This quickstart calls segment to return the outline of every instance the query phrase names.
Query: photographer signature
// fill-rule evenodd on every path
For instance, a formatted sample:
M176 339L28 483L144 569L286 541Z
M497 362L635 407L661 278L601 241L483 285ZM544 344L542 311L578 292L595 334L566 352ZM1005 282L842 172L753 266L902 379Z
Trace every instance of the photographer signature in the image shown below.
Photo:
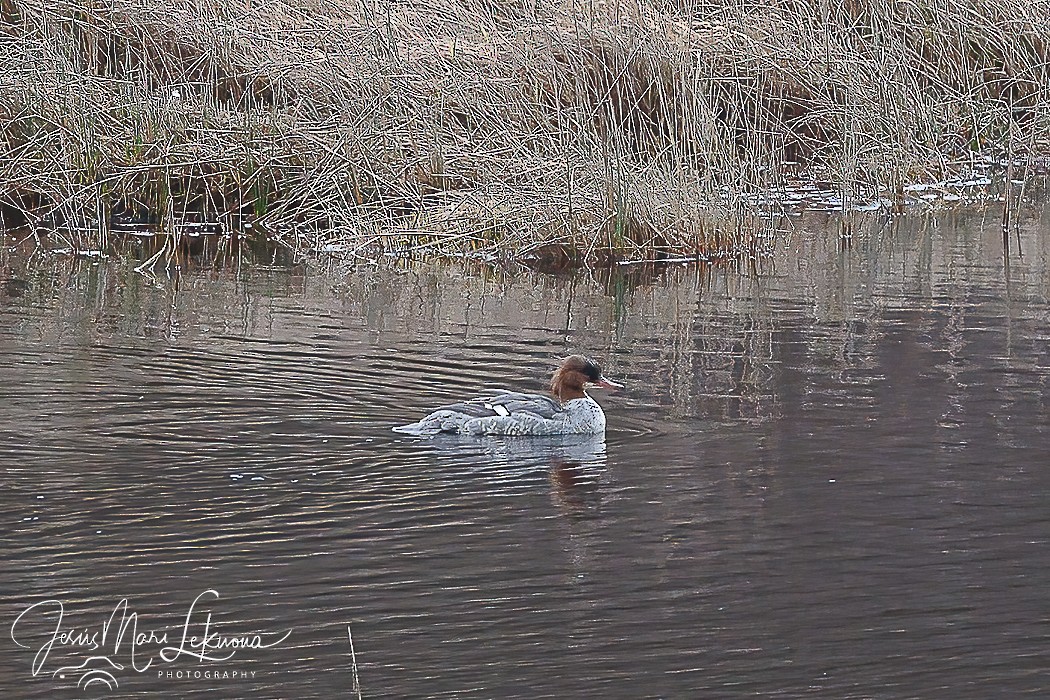
M101 683L112 689L118 686L114 671L125 670L124 659L134 672L144 673L155 664L170 664L183 657L194 659L199 663L227 661L243 650L273 648L285 641L294 630L276 633L221 634L212 621L212 612L202 609L204 600L220 598L217 590L209 589L199 594L189 606L180 629L170 636L168 630L141 629L139 613L130 609L128 599L122 599L99 627L74 628L64 626L66 610L62 600L50 599L36 603L23 610L12 623L10 633L12 640L21 648L36 649L30 669L34 677L46 672L48 658L63 651L86 656L81 664L60 666L50 674L54 676L79 675L78 687L84 688L94 683ZM47 623L54 620L42 643L31 644L23 641L32 634L24 630L41 621Z

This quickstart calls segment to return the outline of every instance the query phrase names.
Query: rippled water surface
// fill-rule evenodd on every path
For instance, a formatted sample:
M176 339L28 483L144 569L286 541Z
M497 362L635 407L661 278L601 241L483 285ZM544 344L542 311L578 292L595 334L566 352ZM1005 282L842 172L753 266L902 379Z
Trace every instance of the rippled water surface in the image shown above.
M1022 222L1005 260L998 218L977 213L868 224L848 239L807 217L755 271L674 269L555 277L430 266L323 272L249 265L216 271L189 264L178 277L143 278L129 259L47 261L27 268L5 258L0 274L0 609L0 697L356 698L353 660L364 698L972 698L1045 697L1050 690L1050 525L1046 510L1050 486L1050 219L1038 214ZM610 417L606 439L419 439L390 432L433 407L491 385L542 391L559 357L575 352L592 353L627 390L595 395ZM257 639L270 647L241 649L223 662L176 653L185 632ZM167 639L114 644L121 619ZM113 680L83 688L93 655Z

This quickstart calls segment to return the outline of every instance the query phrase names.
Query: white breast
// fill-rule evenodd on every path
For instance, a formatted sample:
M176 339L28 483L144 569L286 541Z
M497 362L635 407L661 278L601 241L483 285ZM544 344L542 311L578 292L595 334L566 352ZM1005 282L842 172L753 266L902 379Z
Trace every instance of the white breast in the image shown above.
M599 404L589 397L583 397L568 401L562 406L568 414L568 422L572 427L571 433L595 433L604 431L606 424L606 419L603 411Z

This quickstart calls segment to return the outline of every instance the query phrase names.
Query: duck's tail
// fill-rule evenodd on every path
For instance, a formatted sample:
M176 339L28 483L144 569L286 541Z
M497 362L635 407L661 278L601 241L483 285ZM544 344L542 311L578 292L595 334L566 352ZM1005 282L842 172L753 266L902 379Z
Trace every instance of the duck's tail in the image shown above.
M394 427L391 429L395 432L421 437L426 437L434 435L441 432L440 425L426 425L426 420L422 420L415 423Z
M470 417L447 410L441 410L427 416L418 422L392 428L396 432L421 437L429 437L444 432L457 432L464 421Z

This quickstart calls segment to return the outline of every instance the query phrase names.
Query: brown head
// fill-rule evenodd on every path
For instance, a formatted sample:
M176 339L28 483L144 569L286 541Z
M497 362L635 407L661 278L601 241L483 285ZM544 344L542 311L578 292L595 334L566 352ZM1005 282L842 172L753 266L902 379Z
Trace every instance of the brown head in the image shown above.
M566 358L553 376L551 384L551 392L563 403L570 400L586 396L585 389L588 385L607 388L622 388L622 386L603 377L600 367L596 362L582 355L573 355Z

